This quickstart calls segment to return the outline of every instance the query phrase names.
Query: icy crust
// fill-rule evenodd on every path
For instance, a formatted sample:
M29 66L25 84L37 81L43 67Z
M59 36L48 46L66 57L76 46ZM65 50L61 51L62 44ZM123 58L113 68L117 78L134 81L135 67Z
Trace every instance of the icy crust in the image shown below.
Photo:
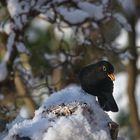
M32 140L111 140L109 131L108 124L111 120L107 114L100 108L94 97L86 93L80 88L75 86L72 86L55 93L49 97L45 103L35 112L35 117L31 120L25 120L21 122L14 124L7 135L3 140L16 140L18 136L19 137L21 138L24 137L28 137Z

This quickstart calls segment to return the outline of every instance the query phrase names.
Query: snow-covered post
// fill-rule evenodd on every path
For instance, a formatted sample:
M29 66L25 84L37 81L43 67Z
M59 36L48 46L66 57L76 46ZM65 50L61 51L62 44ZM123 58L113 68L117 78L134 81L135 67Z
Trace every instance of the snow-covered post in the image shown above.
M121 140L121 138L117 138L118 132L118 125L109 118L108 114L103 111L100 107L98 103L95 99L95 97L86 93L80 88L76 86L71 86L69 87L64 89L56 93L52 94L42 106L35 112L35 117L31 120L24 120L18 117L17 118L17 119L7 126L8 131L3 132L3 140Z

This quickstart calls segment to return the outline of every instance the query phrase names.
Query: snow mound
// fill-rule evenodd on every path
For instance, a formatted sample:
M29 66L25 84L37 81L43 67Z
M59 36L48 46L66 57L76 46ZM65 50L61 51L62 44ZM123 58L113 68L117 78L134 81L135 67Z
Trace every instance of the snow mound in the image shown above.
M21 122L14 124L13 126L3 140L15 140L21 138L29 138L32 140L86 140L111 140L110 135L110 131L108 125L109 122L112 122L108 115L102 110L97 102L96 103L95 97L90 95L86 93L80 88L76 86L72 86L62 90L51 95L43 105L35 112L35 117L31 120L25 120Z

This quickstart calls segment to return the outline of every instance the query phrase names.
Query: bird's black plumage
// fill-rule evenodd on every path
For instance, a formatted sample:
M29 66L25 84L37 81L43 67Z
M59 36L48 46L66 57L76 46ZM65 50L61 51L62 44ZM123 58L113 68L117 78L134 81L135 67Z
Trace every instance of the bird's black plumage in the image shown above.
M79 74L79 78L81 85L83 89L83 90L92 95L97 96L98 100L98 101L100 105L103 109L103 110L108 111L116 112L118 111L118 107L115 101L112 92L113 94L113 81L112 81L114 77L110 76L114 73L114 68L111 63L110 63L107 61L99 61L98 63L89 65L85 67L81 70Z

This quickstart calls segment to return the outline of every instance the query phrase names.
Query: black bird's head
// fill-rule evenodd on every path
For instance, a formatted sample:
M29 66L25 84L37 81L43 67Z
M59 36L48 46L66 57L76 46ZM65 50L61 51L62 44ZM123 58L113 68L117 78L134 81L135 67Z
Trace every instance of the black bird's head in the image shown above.
M115 80L114 72L114 68L112 64L107 61L100 61L97 63L92 65L94 65L94 70L92 71L95 71L97 75L97 78L99 78L100 81L101 80L105 78L109 79L113 81ZM97 79L95 79L97 80L99 80Z
M111 63L110 63L107 61L101 61L97 62L98 63L88 65L81 70L79 76L79 77L81 84L84 83L84 85L89 85L89 86L93 85L93 86L98 84L104 80L106 79L107 81L111 81L110 82L115 80L114 72L114 68Z
M86 66L80 71L79 75L79 79L83 90L90 94L98 97L98 101L101 107L106 111L110 111L117 112L118 110L117 104L116 103L114 99L112 94L113 90L113 82L115 79L114 72L114 68L111 63L110 63L107 61L100 61L94 64L89 64L91 65Z

